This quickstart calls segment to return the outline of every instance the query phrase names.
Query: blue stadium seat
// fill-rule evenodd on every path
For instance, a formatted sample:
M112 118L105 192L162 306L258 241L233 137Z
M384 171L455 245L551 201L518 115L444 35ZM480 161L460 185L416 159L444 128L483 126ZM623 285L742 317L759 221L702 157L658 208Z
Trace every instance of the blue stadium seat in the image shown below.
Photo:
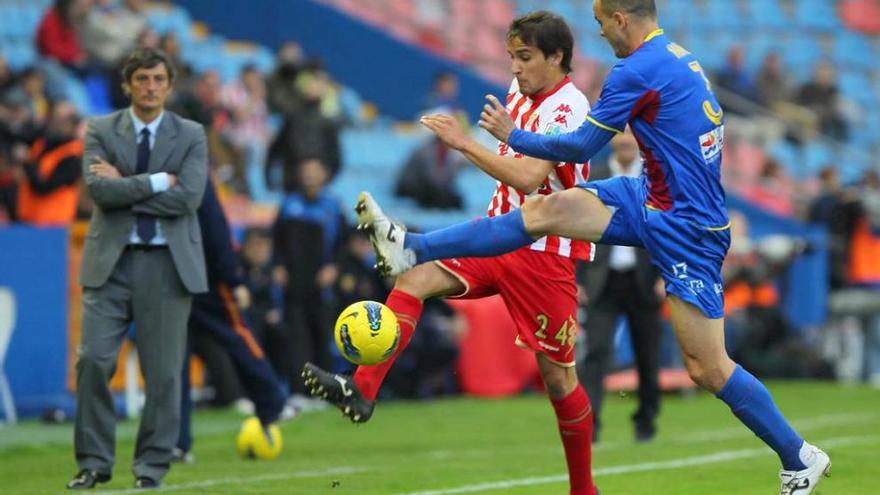
M791 28L791 21L782 8L779 0L749 0L749 9L751 14L751 18L754 22L756 27L776 29L780 30Z
M830 2L827 0L801 0L794 2L795 8L795 17L796 21L799 25L815 31L824 32L829 32L837 30L842 26L835 9L835 2Z

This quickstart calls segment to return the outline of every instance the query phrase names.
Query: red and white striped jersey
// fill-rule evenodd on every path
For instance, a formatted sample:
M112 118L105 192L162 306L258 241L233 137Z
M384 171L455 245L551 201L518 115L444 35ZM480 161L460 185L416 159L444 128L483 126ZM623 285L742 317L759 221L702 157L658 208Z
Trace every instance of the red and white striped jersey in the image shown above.
M517 127L526 131L552 135L562 133L572 132L582 125L591 109L588 100L574 85L567 76L562 83L545 93L530 97L520 93L516 78L512 83L506 99L506 107ZM488 216L500 215L520 207L528 196L539 194L545 195L573 187L578 183L587 181L589 174L589 164L560 162L535 191L524 192L498 181L496 189L488 210ZM531 244L531 250L548 252L575 259L593 259L592 243L555 236L545 236ZM514 152L506 143L499 142L498 151L499 156L507 156L513 152L515 158L521 158L522 154Z

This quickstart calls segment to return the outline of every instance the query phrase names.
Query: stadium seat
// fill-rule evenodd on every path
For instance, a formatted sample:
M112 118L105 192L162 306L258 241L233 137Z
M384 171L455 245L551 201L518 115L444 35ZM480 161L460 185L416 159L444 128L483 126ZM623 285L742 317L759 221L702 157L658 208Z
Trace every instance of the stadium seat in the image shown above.
M4 418L6 423L12 424L16 423L17 419L16 410L10 386L6 376L4 367L6 354L9 348L16 320L16 306L15 295L11 290L4 288L0 288L0 401L3 405Z

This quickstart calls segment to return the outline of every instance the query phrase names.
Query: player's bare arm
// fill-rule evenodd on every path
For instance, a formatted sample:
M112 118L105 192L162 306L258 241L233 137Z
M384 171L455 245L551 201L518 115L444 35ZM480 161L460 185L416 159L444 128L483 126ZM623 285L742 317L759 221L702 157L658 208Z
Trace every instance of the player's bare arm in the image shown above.
M508 143L508 138L515 128L515 124L506 110L499 100L493 95L486 95L488 103L484 105L483 110L480 117L479 126L485 129L502 142Z
M423 117L421 123L434 132L449 147L463 153L465 157L489 175L505 184L512 186L518 190L527 193L535 190L544 180L554 167L554 162L547 161L524 156L520 158L500 156L479 144L464 132L456 119L447 115L436 114Z

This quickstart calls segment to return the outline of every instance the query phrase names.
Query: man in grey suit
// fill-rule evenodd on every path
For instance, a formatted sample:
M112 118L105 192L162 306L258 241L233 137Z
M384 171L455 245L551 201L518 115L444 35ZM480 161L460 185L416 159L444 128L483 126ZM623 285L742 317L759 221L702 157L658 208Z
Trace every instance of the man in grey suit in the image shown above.
M659 379L660 308L663 298L658 272L643 249L626 246L611 246L595 244L595 259L578 270L578 282L583 283L588 299L587 307L586 334L587 354L579 363L578 375L590 398L594 409L593 442L598 441L601 426L600 417L605 390L603 381L613 363L614 349L614 335L619 316L625 315L629 326L639 380L638 396L640 405L633 417L636 440L642 442L651 440L656 432L655 418L659 413L660 394ZM639 177L642 167L636 140L629 131L615 137L611 142L613 153L606 167L591 169L590 180L597 180L617 176Z
M131 322L135 323L137 352L144 377L146 401L137 437L133 467L136 488L156 488L168 470L179 429L180 372L185 354L188 318L192 294L207 291L207 285L201 235L196 213L206 186L208 167L206 139L202 126L163 109L173 87L175 71L166 55L156 49L136 49L123 67L124 89L131 99L131 107L90 121L85 143L84 174L87 189L95 204L83 252L80 282L83 287L82 336L77 365L77 406L74 443L79 472L66 486L72 489L90 488L110 480L115 456L115 410L108 385L115 368L119 348Z

